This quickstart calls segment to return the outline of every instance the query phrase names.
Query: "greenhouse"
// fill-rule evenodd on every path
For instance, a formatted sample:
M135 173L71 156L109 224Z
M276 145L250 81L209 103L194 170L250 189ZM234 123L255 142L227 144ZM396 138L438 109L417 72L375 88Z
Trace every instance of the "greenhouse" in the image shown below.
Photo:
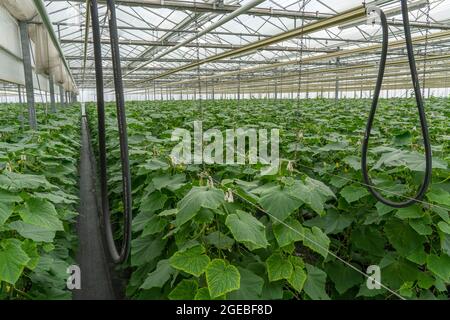
M286 301L300 307L303 300L450 300L450 0L0 0L0 300L155 300ZM243 309L226 309L229 314L270 315L271 304L244 303ZM180 305L180 315L204 310L190 308L188 303Z

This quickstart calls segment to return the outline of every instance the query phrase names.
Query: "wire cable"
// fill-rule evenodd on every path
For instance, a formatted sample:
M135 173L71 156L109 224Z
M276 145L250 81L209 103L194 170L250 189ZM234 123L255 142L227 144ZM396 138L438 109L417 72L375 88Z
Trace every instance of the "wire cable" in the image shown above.
M256 209L268 216L278 223L289 229L293 232L301 236L302 239L305 239L325 251L330 255L348 267L352 269L366 278L372 281L395 296L401 300L408 300L405 298L395 291L391 289L376 279L371 277L370 275L364 272L349 262L342 258L325 246L320 243L309 237L303 232L299 231L270 213L266 210L259 206L253 203L244 197L234 190L225 186L219 181L210 176L209 177L212 182L224 191L229 190L238 198L243 202Z
M106 145L105 124L105 105L104 100L102 56L97 0L90 0L91 10L95 63L97 98L98 128L100 171L100 180L103 220L105 231L107 244L112 260L116 263L122 263L127 260L130 251L131 231L131 218L132 209L131 186L127 133L124 96L121 72L120 58L114 0L107 0L107 12L108 16L111 41L111 47L114 75L114 79L116 98L117 116L119 133L122 175L124 217L123 234L123 239L121 248L119 253L115 243L111 223L108 194L107 177Z
M396 208L402 208L410 206L421 201L424 197L430 184L432 175L432 153L428 128L422 94L420 87L414 54L409 23L407 0L401 0L401 4L404 28L405 38L412 81L414 89L416 102L420 120L424 146L426 163L425 174L423 181L417 193L414 197L402 202L397 202L384 198L376 189L369 176L367 161L368 146L373 123L375 116L381 89L385 70L388 50L388 26L386 16L383 11L379 11L383 33L382 50L378 75L371 108L362 145L362 156L361 163L363 179L370 193L379 201L386 205Z

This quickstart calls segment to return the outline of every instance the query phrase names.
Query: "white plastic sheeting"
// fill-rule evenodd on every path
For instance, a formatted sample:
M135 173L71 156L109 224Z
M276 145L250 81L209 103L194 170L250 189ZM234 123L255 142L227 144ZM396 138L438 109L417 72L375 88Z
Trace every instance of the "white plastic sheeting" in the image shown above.
M28 20L32 19L37 13L34 5L32 0L0 0L0 3L4 5L5 7L10 13L13 16L19 21Z
M29 35L34 48L35 71L39 73L53 76L56 83L62 84L66 91L74 91L74 86L68 72L65 67L57 49L53 43L47 30L43 24L34 24L29 26ZM20 21L25 20L32 20L35 22L40 20L40 17L32 0L0 0L0 5L3 5L14 18Z

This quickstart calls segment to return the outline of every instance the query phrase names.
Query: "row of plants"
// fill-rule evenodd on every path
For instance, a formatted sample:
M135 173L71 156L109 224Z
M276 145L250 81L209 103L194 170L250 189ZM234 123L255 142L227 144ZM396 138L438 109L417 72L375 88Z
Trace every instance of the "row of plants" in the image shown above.
M338 257L365 273L369 266L380 266L382 284L407 299L447 299L450 280L450 179L449 162L450 138L448 126L450 100L433 98L426 102L434 155L433 183L424 201L406 209L394 209L377 202L361 183L360 156L361 141L370 104L368 100L333 100L271 101L267 100L132 102L127 103L127 111L133 194L133 237L130 261L123 267L131 272L127 290L128 298L140 299L398 299L396 295L384 288L369 290L364 276L340 261ZM386 196L399 200L413 195L424 174L424 160L418 119L413 99L390 99L381 101L372 136L369 158L373 180ZM233 128L280 129L281 165L274 170L264 165L181 165L174 163L170 155L177 142L170 140L175 128L183 128L193 132L194 121L202 121L204 130L215 128L222 132ZM109 193L117 241L121 240L120 227L122 216L120 158L115 108L110 104L106 111L109 187ZM90 126L96 143L96 107L92 104L88 109Z
M78 197L78 172L77 167L80 146L79 115L79 107L71 106L59 109L57 113L50 115L42 105L37 106L38 129L34 131L30 130L23 115L25 106L21 105L8 104L1 105L0 140L0 299L71 299L71 292L66 288L67 268L74 263L74 253L76 248L75 223L77 215Z

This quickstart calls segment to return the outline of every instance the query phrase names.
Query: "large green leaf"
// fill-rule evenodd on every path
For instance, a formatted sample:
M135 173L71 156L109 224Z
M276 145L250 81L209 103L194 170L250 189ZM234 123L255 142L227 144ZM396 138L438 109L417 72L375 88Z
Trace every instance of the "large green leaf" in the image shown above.
M31 270L34 270L39 262L40 258L40 253L39 255L37 243L31 240L27 239L22 243L22 248L30 259L27 264L26 267Z
M380 169L383 165L389 167L405 167L413 171L424 172L426 167L426 161L424 156L418 152L414 151L395 150L391 152L385 153L382 156L374 166L373 169ZM433 169L447 169L447 164L440 159L434 157L433 162Z
M141 203L140 208L140 212L143 213L153 213L163 208L166 201L167 201L168 197L164 194L160 192L153 192L150 196L145 198Z
M395 210L395 208L391 207L386 205L381 202L377 202L376 207L377 211L379 215L380 216L384 216L384 215L389 213Z
M180 188L185 184L186 176L183 174L169 175L171 174L166 174L153 178L153 180L152 181L156 189L160 190L166 188L172 191L178 190Z
M440 243L442 252L450 256L450 235L446 234L442 232L440 234Z
M271 282L280 280L285 279L290 279L294 269L292 263L279 252L274 252L266 261L266 263L269 280Z
M44 199L34 198L29 198L19 209L19 213L23 221L30 224L44 228L51 231L63 231L64 229L62 222L59 218L55 208L53 204L48 201Z
M232 233L236 241L242 243L251 250L266 248L268 244L265 233L265 229L264 225L255 218L249 213L238 210L233 214L227 216L225 223Z
M20 202L22 201L22 198L15 193L4 190L0 188L0 204L7 204L11 203Z
M148 173L149 172L159 170L165 170L169 168L170 166L166 163L160 160L156 159L152 159L146 163L139 166L139 171L138 169L137 175L143 175Z
M149 274L140 288L143 289L162 288L164 285L170 278L175 271L170 265L169 260L165 259L159 261L156 268L153 272Z
M433 229L425 219L413 219L409 220L409 225L420 235L430 235L433 233Z
M206 279L211 297L214 298L218 297L232 291L240 289L240 282L241 276L238 270L235 266L229 264L221 259L213 259L209 264L206 270Z
M421 236L414 231L409 225L400 221L392 220L385 223L384 230L389 241L399 254L406 257L421 247L425 240L423 236Z
M324 271L309 264L306 264L307 274L307 279L304 286L304 290L307 295L313 300L331 300L326 291L326 281L327 275Z
M262 207L265 210L271 215L275 217L275 221L279 220L283 221L293 212L300 207L303 203L299 198L295 196L290 193L289 189L278 186L269 192L263 193L259 201L259 203ZM272 220L274 218L271 216Z
M178 204L179 210L177 214L176 221L177 227L182 225L193 218L198 213L201 208L213 209L217 209L220 205L224 203L224 195L223 191L218 189L205 187L193 187L190 191Z
M133 232L135 232L142 231L148 222L154 215L153 213L145 212L140 212L132 221L132 228Z
M351 241L352 245L358 249L361 249L373 255L380 256L378 257L384 256L385 252L385 248L386 240L385 238L379 230L373 227L362 226L353 230L351 237Z
M333 262L328 265L326 269L328 275L335 285L336 290L341 294L344 294L346 291L355 286L361 284L364 279L362 275L355 270L348 266L343 264L342 262ZM359 269L356 265L355 267Z
M195 296L194 300L200 300L204 301L209 300L225 300L226 298L226 296L225 295L214 298L215 299L211 298L209 290L207 287L203 287L205 288L199 288Z
M447 234L450 234L450 224L446 222L442 221L441 220L438 224L438 228L443 232Z
M13 172L5 172L2 174L0 174L0 189L3 189L13 191L19 191L25 189L35 190L40 188L49 189L53 187L46 179L44 176L26 174L22 174Z
M322 216L323 217L317 216L312 219L305 221L304 225L310 227L316 226L324 230L325 234L337 234L341 232L352 224L355 219L353 215L343 212L339 212L333 209L327 211L326 215Z
M168 296L169 300L194 300L195 297L197 292L198 286L198 285L197 281L184 279L172 290Z
M77 203L78 198L74 196L72 196L61 191L56 191L51 193L47 192L43 193L39 192L34 192L33 195L36 198L45 199L55 204L73 204Z
M427 193L427 196L430 201L443 205L450 207L450 193L442 189L432 189L431 191Z
M295 242L303 240L304 234L304 230L302 226L299 221L291 217L290 217L283 222L285 223L274 223L272 227L275 237L280 247L284 247L289 245Z
M176 252L170 259L170 265L174 268L185 272L198 277L205 272L206 268L210 261L209 257L205 253L205 248L202 246L196 246L191 248L181 251Z
M341 194L348 203L352 203L357 201L368 195L369 193L366 188L354 184L345 187L341 190Z
M222 233L218 231L214 231L206 236L205 240L207 243L216 247L223 250L231 249L235 242L233 239Z
M143 231L142 236L157 234L163 231L168 224L168 221L165 219L156 215L153 215L148 221L145 226Z
M288 279L289 284L298 292L300 293L303 289L307 276L305 271L304 270L304 264L300 257L292 256L291 255L290 260L293 266L293 271L291 275Z
M0 203L0 226L4 224L6 222L13 212L13 208L14 204L12 203Z
M330 240L326 234L322 232L322 230L316 227L312 227L311 229L305 229L304 245L323 256L325 258L327 257L330 243Z
M134 239L131 243L131 266L139 266L143 264L151 261L160 256L164 249L166 241L160 237L147 236Z
M420 272L417 267L417 265L404 259L400 257L395 257L394 261L388 261L387 255L380 263L380 267L382 267L381 274L382 275L381 282L385 285L391 289L396 290L400 288L405 282L416 281ZM384 259L386 262L386 266L384 266Z
M51 230L45 227L28 223L21 221L15 221L8 224L8 227L16 231L23 237L38 242L45 242L50 243L54 241L56 231Z
M228 299L233 300L257 300L261 299L261 296L264 284L264 279L260 277L250 270L239 267L238 269L240 274L240 287L239 289L228 294Z
M414 205L406 208L402 208L397 210L396 217L400 218L401 219L415 219L423 217L424 213L421 207L417 205Z
M324 206L327 200L331 198L335 198L335 196L331 189L322 182L308 177L304 181L297 181L291 189L291 194L298 198L311 207L317 214L324 215Z
M428 269L447 283L450 283L450 256L443 254L441 256L437 256L437 255L432 254L427 257L427 265Z
M5 239L0 242L0 281L4 281L14 285L17 281L21 275L25 266L26 266L30 259L22 248L22 244L19 240L15 239Z

